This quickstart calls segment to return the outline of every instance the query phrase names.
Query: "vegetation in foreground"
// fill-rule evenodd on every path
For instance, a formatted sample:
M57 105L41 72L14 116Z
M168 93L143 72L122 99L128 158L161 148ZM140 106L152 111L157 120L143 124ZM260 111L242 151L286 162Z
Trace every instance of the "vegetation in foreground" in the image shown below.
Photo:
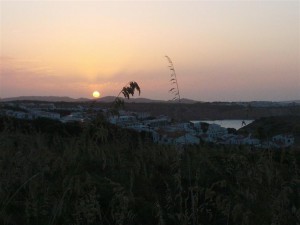
M49 120L23 121L0 118L0 224L28 224L32 225L49 224L119 224L152 224L207 224L211 225L272 224L300 224L300 181L299 177L300 153L292 149L276 151L252 151L239 147L190 146L181 151L175 146L164 146L152 144L147 136L113 127L100 118L84 126L77 124L63 124Z

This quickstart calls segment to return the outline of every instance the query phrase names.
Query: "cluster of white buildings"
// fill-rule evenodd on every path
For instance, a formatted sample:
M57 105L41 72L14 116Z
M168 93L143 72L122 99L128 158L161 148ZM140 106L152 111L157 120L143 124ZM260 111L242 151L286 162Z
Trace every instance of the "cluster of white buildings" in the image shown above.
M229 134L228 129L216 124L210 124L203 122L173 123L171 123L171 119L166 116L162 116L152 119L146 119L148 118L141 119L134 113L125 112L118 116L112 116L107 120L111 123L127 129L131 129L140 132L146 132L151 133L154 142L162 144L178 144L182 145L189 144L198 144L202 141L224 145L247 145L262 148L285 148L294 145L294 139L293 135L279 135L275 136L268 141L263 142L250 134L246 136L230 133Z
M84 112L83 111L84 109L80 106L79 106L75 108L58 108L52 103L42 103L38 104L34 103L22 103L15 105L17 104L11 103L5 103L5 106L9 106L8 107L1 110L0 114L4 114L4 115L20 119L24 119L31 120L39 118L45 118L54 120L58 120L64 123L67 122L72 122L74 121L83 122L86 116ZM61 116L60 113L55 112L55 110L70 110L73 112L70 114L65 116ZM14 110L15 107L18 107L19 110Z
M210 124L203 122L196 122L194 121L182 123L172 123L171 118L165 116L151 117L150 113L142 112L133 112L119 111L119 115L109 115L104 113L107 117L108 122L126 129L131 129L140 132L145 132L151 135L153 142L163 144L174 144L179 145L194 144L198 144L202 141L224 145L246 145L264 148L283 148L291 146L294 144L294 137L291 135L279 135L275 136L268 141L263 142L258 139L253 137L250 135L244 136L228 132L228 129L216 124ZM85 108L81 106L66 109L62 108L58 108L52 103L37 104L31 103L21 103L17 106L22 110L4 109L0 113L13 117L21 119L27 119L46 118L60 121L64 123L77 121L78 122L83 122L90 118L89 108ZM68 110L72 112L68 115L62 116L55 110ZM102 109L102 112L107 112L107 109ZM10 103L5 103L9 106ZM13 103L11 107L15 106Z
M57 120L61 119L60 118L60 114L58 113L54 113L45 111L35 110L31 110L26 112L22 111L6 110L5 110L4 114L8 116L9 116L20 119L26 119L31 120L39 118L47 118Z

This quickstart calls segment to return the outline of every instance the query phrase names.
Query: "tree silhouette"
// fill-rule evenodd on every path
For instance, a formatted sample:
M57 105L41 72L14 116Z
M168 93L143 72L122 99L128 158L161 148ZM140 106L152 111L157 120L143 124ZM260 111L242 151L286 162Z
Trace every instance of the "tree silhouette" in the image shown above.
M113 112L117 112L118 110L124 106L124 100L120 98L120 95L123 94L124 98L130 99L130 95L133 96L134 96L135 91L139 91L138 92L140 96L141 90L137 82L133 81L129 82L121 89L121 90L115 99L113 103L113 104L112 108Z

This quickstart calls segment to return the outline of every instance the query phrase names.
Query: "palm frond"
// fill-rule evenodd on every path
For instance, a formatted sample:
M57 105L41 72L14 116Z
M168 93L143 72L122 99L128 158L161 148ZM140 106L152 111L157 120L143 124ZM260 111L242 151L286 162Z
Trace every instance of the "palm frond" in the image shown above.
M113 110L110 111L113 112L117 111L124 106L124 100L120 99L119 95L123 94L124 98L130 99L130 96L134 96L135 92L135 91L139 91L138 92L140 96L141 90L137 82L133 81L129 82L121 89L121 90L113 103Z

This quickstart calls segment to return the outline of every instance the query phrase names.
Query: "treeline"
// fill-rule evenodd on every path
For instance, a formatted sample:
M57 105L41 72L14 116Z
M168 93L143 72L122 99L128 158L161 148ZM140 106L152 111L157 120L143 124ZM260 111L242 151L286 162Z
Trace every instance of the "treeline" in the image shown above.
M83 125L78 123L68 124L42 119L31 122L5 118L0 119L0 224L24 224L37 225L44 224L55 225L66 224L71 225L80 224L131 225L180 224L239 225L300 224L300 181L299 177L300 153L292 149L276 151L251 151L242 147L219 147L202 145L185 147L156 145L152 143L148 136L125 130L107 124L104 119L100 117L88 124Z

